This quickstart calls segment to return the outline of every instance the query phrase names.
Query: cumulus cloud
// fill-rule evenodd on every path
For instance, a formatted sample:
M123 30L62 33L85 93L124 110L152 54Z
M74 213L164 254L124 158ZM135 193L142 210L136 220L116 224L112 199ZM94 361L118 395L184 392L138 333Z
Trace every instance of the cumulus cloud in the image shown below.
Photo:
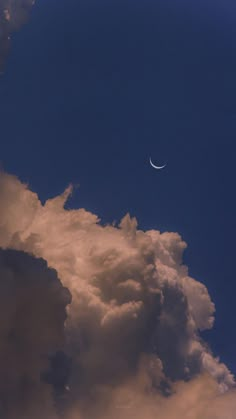
M4 66L5 60L9 49L10 43L10 39L11 33L17 30L27 21L29 13L31 8L34 3L34 0L0 0L0 71L2 71Z
M66 346L64 352L71 360L70 376L63 409L65 419L101 419L138 418L153 419L157 417L178 419L184 417L191 419L231 418L235 408L234 378L226 366L215 357L200 336L200 332L213 326L215 308L206 288L202 283L190 277L187 268L181 260L186 244L177 233L139 230L137 220L126 214L118 226L110 225L103 226L97 216L83 209L67 210L63 207L72 192L72 186L68 187L63 194L42 204L37 195L15 177L1 172L0 181L0 246L30 253L38 258L44 258L50 267L55 269L64 287L68 288L72 296L72 301L67 310L68 317L66 321ZM58 376L54 369L48 382L58 382ZM63 364L63 357L59 359L58 365ZM206 406L211 402L211 410Z
M167 399L162 397L158 394L145 391L144 384L147 384L147 379L142 375L137 377L135 381L130 382L125 386L114 390L111 395L110 406L107 410L102 412L100 417L104 419L154 419L158 418L165 419L178 419L182 418L191 419L233 419L235 415L236 400L234 392L230 391L227 394L219 395L217 386L215 381L207 375L202 375L194 379L190 382L179 382L174 384L174 392L172 396ZM126 404L121 404L120 399L126 400ZM76 419L72 411L72 416L68 419Z
M48 268L44 260L38 259L23 252L14 250L0 250L0 305L1 309L0 324L0 407L1 417L8 419L23 418L28 419L45 417L56 418L52 393L52 388L42 379L43 373L49 369L49 355L55 353L64 346L64 323L66 316L65 306L70 302L70 292L63 287L57 276L56 271Z

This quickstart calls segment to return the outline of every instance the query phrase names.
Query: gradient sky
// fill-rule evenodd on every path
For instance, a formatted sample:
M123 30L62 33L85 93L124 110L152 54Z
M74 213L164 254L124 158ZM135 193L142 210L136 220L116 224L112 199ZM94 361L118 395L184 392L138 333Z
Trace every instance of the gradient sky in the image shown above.
M236 6L231 0L193 2L172 0L106 0L54 0L48 1L38 0L32 12L30 21L12 39L12 46L5 73L0 80L1 163L4 169L17 175L39 194L42 201L63 191L70 182L80 184L68 206L81 206L99 215L103 223L117 221L127 212L137 217L140 228L179 232L188 245L184 260L190 268L190 274L205 284L216 305L216 327L206 335L215 353L236 373L234 358L236 347L236 335L233 321L236 315L235 296L235 268L236 206L235 189L236 167ZM163 172L156 171L149 166L150 155L156 164L168 163Z

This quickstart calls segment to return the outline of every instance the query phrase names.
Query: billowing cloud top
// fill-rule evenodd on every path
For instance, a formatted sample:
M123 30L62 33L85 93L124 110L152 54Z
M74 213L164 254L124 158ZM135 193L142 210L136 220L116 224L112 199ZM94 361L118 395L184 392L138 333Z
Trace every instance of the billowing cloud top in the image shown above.
M65 324L65 356L71 359L72 366L64 392L56 402L57 410L63 398L63 417L67 419L118 419L122 418L151 419L158 417L162 419L181 418L196 419L231 418L236 407L233 376L225 365L215 358L200 336L200 332L213 326L215 308L204 285L189 276L187 267L182 263L182 254L187 245L177 233L164 233L154 230L144 232L138 229L137 221L128 214L123 218L118 226L110 225L102 226L98 217L84 209L67 210L63 207L73 189L69 186L62 195L47 201L43 206L36 194L32 192L14 176L2 173L0 179L0 246L4 249L9 248L30 253L37 258L44 258L50 268L54 268L63 284L71 293L72 301L67 310L68 317ZM52 380L44 380L44 385L49 386ZM43 295L38 296L43 302Z
M10 43L10 36L12 32L17 30L27 21L30 9L34 3L34 0L0 0L0 71L2 71L4 66L5 61L8 51Z

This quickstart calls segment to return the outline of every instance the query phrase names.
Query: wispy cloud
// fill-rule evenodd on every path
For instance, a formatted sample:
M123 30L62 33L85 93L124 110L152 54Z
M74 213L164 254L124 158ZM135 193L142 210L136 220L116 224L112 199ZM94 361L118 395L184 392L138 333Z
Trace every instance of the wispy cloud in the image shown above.
M0 72L3 71L6 58L10 45L11 33L17 30L27 21L29 13L31 8L34 3L34 0L0 0Z

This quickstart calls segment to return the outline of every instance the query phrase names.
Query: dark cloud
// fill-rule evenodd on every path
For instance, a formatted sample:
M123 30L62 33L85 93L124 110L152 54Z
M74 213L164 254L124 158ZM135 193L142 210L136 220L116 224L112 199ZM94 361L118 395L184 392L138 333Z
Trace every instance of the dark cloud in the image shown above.
M4 68L5 61L9 50L11 33L17 30L28 20L29 14L31 8L34 3L34 0L0 0L0 72L2 72Z
M70 301L70 292L61 285L55 270L48 269L47 264L43 259L37 259L21 251L7 250L0 249L0 365L0 405L4 419L27 419L47 417L50 411L50 419L55 417L51 388L41 378L42 372L49 368L49 355L64 347L64 322L66 318L66 306Z

